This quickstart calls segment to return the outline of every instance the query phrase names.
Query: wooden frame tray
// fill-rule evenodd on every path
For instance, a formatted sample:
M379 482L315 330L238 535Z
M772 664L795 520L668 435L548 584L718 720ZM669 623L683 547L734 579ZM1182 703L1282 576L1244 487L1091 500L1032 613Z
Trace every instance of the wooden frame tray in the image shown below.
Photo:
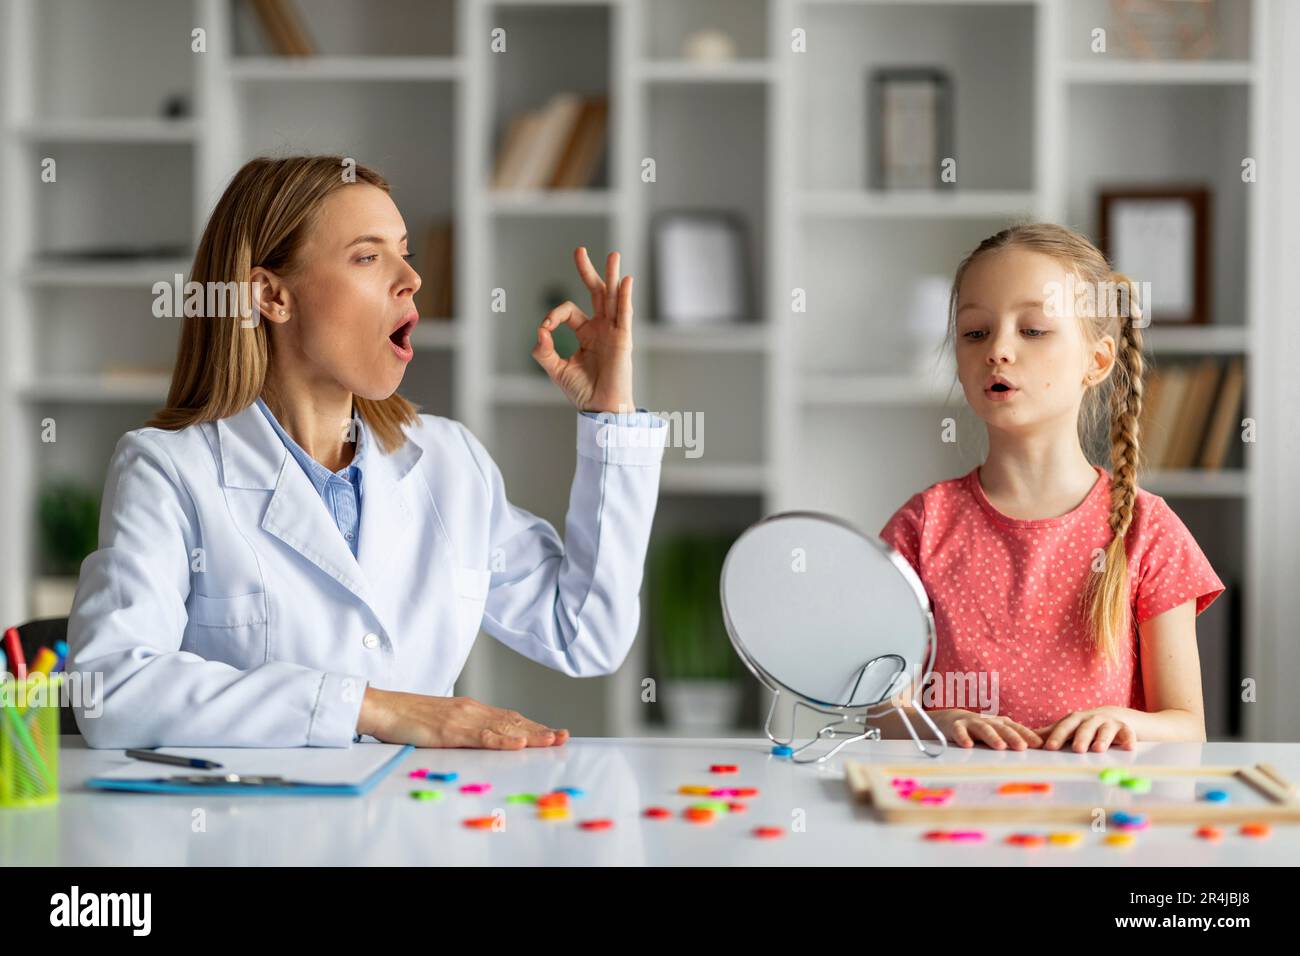
M1094 823L1098 810L1143 813L1151 823L1227 823L1253 821L1300 822L1300 798L1295 787L1267 763L1250 766L1134 766L1118 768L1152 781L1151 792L1140 795L1118 785L1101 783L1099 766L1019 765L870 764L845 760L845 778L855 801L871 803L885 822L931 824L970 822L993 823ZM891 782L895 777L914 777L922 787L940 787L951 781L958 791L947 805L929 805L900 797ZM1025 781L1053 783L1052 794L999 795L995 790L998 784ZM1230 799L1222 804L1198 799L1198 793L1210 789L1227 790Z

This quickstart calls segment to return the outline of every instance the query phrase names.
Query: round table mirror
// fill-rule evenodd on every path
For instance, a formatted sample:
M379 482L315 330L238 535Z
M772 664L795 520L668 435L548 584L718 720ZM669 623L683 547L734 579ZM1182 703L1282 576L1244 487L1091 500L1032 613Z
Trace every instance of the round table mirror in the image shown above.
M721 571L720 592L724 618L731 641L748 668L777 696L768 715L767 734L778 745L794 744L773 734L770 720L782 693L792 699L791 739L798 707L839 718L819 731L818 738L845 734L846 723L863 730L852 739L879 738L878 728L867 728L867 720L895 708L920 750L935 757L917 736L905 714L891 698L906 691L919 692L933 662L936 635L928 598L919 579L907 561L878 539L864 534L836 517L813 512L787 512L768 517L747 529L731 546ZM919 715L935 732L942 752L945 740L922 710ZM816 760L826 759L853 740L846 740ZM799 752L817 742L817 737L791 754L800 763Z

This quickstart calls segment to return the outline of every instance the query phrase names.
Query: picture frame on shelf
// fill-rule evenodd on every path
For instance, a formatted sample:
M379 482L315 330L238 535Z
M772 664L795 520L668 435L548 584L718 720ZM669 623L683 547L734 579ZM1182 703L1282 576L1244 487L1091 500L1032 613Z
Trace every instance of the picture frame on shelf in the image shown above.
M941 166L943 159L954 155L952 82L947 71L932 67L888 67L873 70L868 79L868 102L870 106L870 188L883 191L913 189L952 189L956 182L944 182Z
M678 211L662 213L654 219L652 230L655 318L659 323L681 327L738 324L747 320L751 313L748 255L748 231L743 219L729 211Z
M1144 304L1148 325L1199 325L1209 323L1211 266L1209 258L1210 193L1207 187L1197 186L1106 188L1098 193L1098 219L1101 248L1115 269L1137 282L1150 282L1150 302Z

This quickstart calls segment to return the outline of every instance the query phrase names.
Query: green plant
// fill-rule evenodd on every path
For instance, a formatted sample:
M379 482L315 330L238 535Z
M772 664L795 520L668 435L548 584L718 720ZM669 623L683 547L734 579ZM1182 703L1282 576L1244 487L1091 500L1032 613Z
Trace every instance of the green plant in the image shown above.
M58 480L45 485L39 495L38 508L39 544L45 573L76 575L85 557L98 547L99 497L86 486L73 480Z
M739 674L738 662L725 628L719 600L719 583L722 565L734 535L675 535L658 542L652 550L649 589L650 624L654 648L664 676L671 679L731 679Z

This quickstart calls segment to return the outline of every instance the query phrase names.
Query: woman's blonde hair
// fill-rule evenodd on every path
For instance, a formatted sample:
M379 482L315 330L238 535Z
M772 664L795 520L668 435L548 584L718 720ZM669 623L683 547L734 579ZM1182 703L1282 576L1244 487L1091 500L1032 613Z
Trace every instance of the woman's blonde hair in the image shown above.
M259 265L280 275L291 275L298 266L297 256L326 197L356 182L391 191L388 182L379 172L336 155L305 155L250 160L234 175L209 218L195 255L189 280L204 288L250 289L252 268ZM228 316L189 315L184 319L166 404L145 425L174 431L196 423L224 418L244 410L262 394L273 392L275 382L267 380L271 364L271 340L267 323L257 314L249 321L239 314ZM418 407L396 393L380 401L354 396L354 406L384 452L390 452L406 442L403 427L418 421Z
M1081 445L1100 427L1108 406L1111 473L1109 526L1113 536L1107 548L1102 573L1090 573L1079 607L1090 623L1094 650L1110 663L1117 660L1121 649L1129 646L1130 618L1127 558L1124 541L1134 516L1140 455L1139 424L1143 398L1143 346L1139 323L1142 314L1137 285L1128 277L1113 270L1103 254L1086 237L1066 227L1050 223L1022 223L1007 228L983 240L959 265L950 291L948 336L956 339L956 305L963 276L974 260L986 253L1015 246L1050 256L1071 269L1077 278L1093 291L1097 308L1079 316L1086 340L1091 344L1110 334L1117 345L1116 359L1107 379L1088 388L1081 408L1079 430ZM1103 391L1108 386L1109 401Z

